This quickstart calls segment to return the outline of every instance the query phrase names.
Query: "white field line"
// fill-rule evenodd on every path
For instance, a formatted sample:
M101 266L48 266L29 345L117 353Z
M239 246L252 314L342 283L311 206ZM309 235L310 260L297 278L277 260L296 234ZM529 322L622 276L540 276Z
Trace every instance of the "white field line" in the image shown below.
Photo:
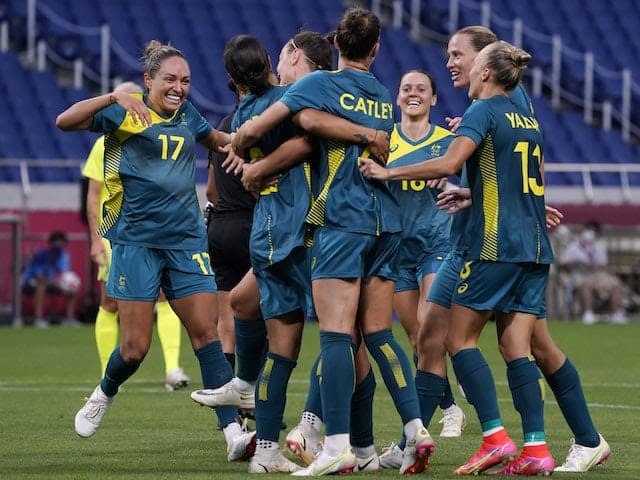
M78 380L58 381L53 383L49 382L41 382L36 380L22 381L4 381L0 380L0 390L8 386L40 386L45 385L58 386L65 385L69 386L88 385L95 385L99 379L85 379ZM588 383L582 382L584 388L613 388L636 389L640 389L640 383ZM154 383L163 384L163 375L156 378L152 378L135 376L127 381L126 384L143 384ZM298 379L292 378L289 383L300 384L307 384L309 379ZM507 382L501 381L495 381L496 386L508 386ZM200 384L196 381L194 384L195 388ZM545 383L545 388L549 387Z
M90 394L91 387L95 385L95 381L89 381L87 380L81 383L77 382L67 382L45 383L33 381L25 382L0 382L0 392L78 392L86 395ZM123 392L126 392L126 385L158 383L158 387L148 388L143 388L135 387L135 393L156 394L165 392L163 381L157 379L139 378L134 378L127 381L123 387ZM622 410L640 410L640 405L614 404L609 404L596 402L588 403L589 408L619 409ZM640 389L640 384L623 383L621 384L614 383L612 384L586 384L585 386L592 388L598 387L603 388L627 388ZM306 393L288 392L287 397L306 397ZM497 398L500 403L512 404L512 398ZM197 383L192 386L186 388L183 392L189 392L200 387ZM306 384L307 380L300 380L292 379L289 383ZM545 404L557 405L556 400L546 399ZM497 385L506 385L506 382L496 382ZM171 391L171 394L180 394L180 392L175 393ZM552 393L548 392L547 398Z

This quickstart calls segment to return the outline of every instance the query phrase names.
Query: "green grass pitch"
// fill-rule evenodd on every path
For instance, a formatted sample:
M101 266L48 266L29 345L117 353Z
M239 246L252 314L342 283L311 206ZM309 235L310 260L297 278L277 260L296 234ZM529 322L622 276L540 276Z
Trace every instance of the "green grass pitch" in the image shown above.
M99 366L91 326L74 329L61 327L45 330L0 328L0 479L104 479L108 478L139 479L238 479L247 477L247 464L226 463L224 436L215 430L216 421L212 412L193 403L189 397L190 390L168 393L163 390L164 371L159 345L155 338L148 356L141 368L126 384L103 421L102 427L92 439L81 439L73 431L73 417L82 404L81 398L89 394L97 383ZM578 368L595 423L611 445L613 452L607 464L586 474L553 474L566 479L580 478L640 479L640 356L638 347L640 324L584 326L578 323L551 323L552 334ZM454 478L452 470L464 462L480 444L480 433L474 411L463 399L458 399L468 418L468 425L460 439L438 438L440 413L436 413L430 429L438 448L425 476L434 479ZM304 403L309 368L318 350L317 325L307 324L301 357L290 384L285 419L290 427L296 423ZM495 375L503 418L514 439L521 444L520 420L513 408L506 382L504 364L497 354L494 325L488 323L481 344ZM378 374L378 385L375 398L375 442L378 449L397 439L402 425ZM547 387L545 409L547 437L556 462L561 464L567 452L571 434ZM184 333L181 363L194 379L193 388L199 388L199 369ZM385 471L374 474L355 474L374 478L398 478L398 471ZM401 329L395 325L396 336L407 344Z

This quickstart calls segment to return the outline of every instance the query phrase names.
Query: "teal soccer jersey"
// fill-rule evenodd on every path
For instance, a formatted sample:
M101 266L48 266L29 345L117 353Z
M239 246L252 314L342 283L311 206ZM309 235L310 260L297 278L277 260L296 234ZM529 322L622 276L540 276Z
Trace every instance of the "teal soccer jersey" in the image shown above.
M458 252L462 252L466 251L466 243L464 235L469 215L469 209L463 209L455 214L452 219L450 241L451 249ZM533 114L533 108L531 100L522 84L518 84L515 89L511 92L510 97L513 102L520 108L529 111ZM469 187L466 172L466 163L462 169L460 183L460 187Z
M402 223L401 243L396 262L401 266L415 266L423 253L447 252L449 248L450 218L446 212L439 209L436 204L437 196L443 190L428 188L425 180L403 180L388 182L389 187L399 204ZM414 164L443 155L454 137L452 133L445 129L433 124L426 136L416 141L407 138L401 131L400 124L396 124L390 138L390 151L387 165L391 168Z
M253 269L259 271L286 258L295 247L304 245L305 219L309 209L310 199L310 167L306 161L291 168L279 175L276 184L265 188L260 194L254 213L250 244L251 257ZM271 105L280 99L289 87L275 86L260 96L248 94L240 103L232 121L232 131L237 131L243 123L260 114ZM287 120L266 133L247 153L252 159L261 158L271 153L284 142L294 135L293 125Z
M212 127L189 101L185 101L173 115L164 117L149 108L153 124L146 127L134 123L131 116L117 103L95 113L91 130L105 133L105 186L109 195L105 203L100 233L113 242L153 248L195 250L201 248L206 233L195 189L195 143L211 133ZM137 98L147 98L137 93Z
M325 225L348 232L378 235L384 232L394 233L401 230L397 203L384 182L366 180L358 169L358 157L363 155L363 147L355 144L320 139L321 160L318 164L318 174L312 176L314 200L308 216L308 222L315 225ZM370 73L344 69L336 71L316 71L297 81L280 100L294 113L306 108L325 111L364 126L391 132L393 128L393 107L390 92Z
M516 104L519 108L534 114L533 104L528 94L520 82L509 95L512 102Z
M472 206L465 235L469 249L465 258L491 261L553 263L553 254L547 234L544 201L544 186L540 171L543 152L543 143L538 122L529 109L517 104L508 96L497 95L489 99L475 101L464 114L457 135L471 138L478 147L467 163L468 179L472 194Z

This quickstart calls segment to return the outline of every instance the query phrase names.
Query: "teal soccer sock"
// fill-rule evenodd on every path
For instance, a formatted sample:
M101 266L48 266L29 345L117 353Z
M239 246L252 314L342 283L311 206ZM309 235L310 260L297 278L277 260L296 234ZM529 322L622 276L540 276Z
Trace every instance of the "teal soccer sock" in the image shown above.
M455 400L448 377L445 380L446 384L443 396L439 406L443 410L450 407L455 404Z
M452 357L452 363L456 376L464 391L468 401L475 409L484 432L492 428L502 426L494 380L488 365L486 361L478 348L462 349Z
M320 332L321 356L321 380L320 385L321 399L325 424L325 435L332 435L349 433L350 427L351 400L354 386L355 373L354 366L354 355L352 350L351 335L334 332Z
M263 319L253 320L240 320L236 318L234 321L234 328L236 343L236 357L237 377L249 383L255 383L257 379L263 364L266 350L267 336L265 323Z
M117 346L113 351L108 361L105 372L105 376L100 383L101 388L106 395L110 397L116 395L120 386L137 371L140 363L125 363L120 353L120 346Z
M373 402L376 385L375 377L373 372L370 368L368 375L356 386L351 401L351 421L350 419L351 430L350 437L351 445L355 447L367 447L373 444L374 440L373 431Z
M278 442L286 401L287 386L292 372L296 365L295 361L273 353L267 353L265 362L259 376L256 391L256 434L258 439Z
M220 341L215 341L194 351L200 365L203 385L205 389L212 389L217 388L229 382L233 377L233 372L223 353ZM216 408L215 410L220 426L223 428L234 421L238 416L238 412L236 407L225 406Z
M375 333L364 335L365 344L378 365L385 384L392 398L404 425L409 421L420 417L420 411L414 379L410 364L407 356L395 339L390 329L385 329Z
M562 367L552 374L546 377L547 381L553 392L557 402L575 438L575 442L580 445L592 448L597 446L600 442L599 436L591 418L583 391L579 375L571 361L567 358Z
M416 388L418 396L423 424L428 427L436 409L441 402L446 390L446 386L448 383L446 379L432 373L418 370L415 378Z
M540 373L535 362L526 357L522 357L511 361L507 363L507 377L515 408L521 416L524 439L525 443L529 442L545 440L544 431L544 411L542 395L539 380L541 377Z
M311 369L309 379L309 389L307 395L306 403L304 409L305 412L310 412L316 415L318 418L323 419L321 396L320 391L321 361L321 355L319 354L316 358Z

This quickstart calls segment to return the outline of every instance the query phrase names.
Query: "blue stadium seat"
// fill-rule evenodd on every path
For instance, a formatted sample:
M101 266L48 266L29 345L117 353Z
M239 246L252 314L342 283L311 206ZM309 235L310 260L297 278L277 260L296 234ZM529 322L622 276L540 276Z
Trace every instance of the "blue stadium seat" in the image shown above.
M190 62L194 87L212 102L223 105L233 104L233 96L227 89L227 76L221 63L224 43L234 34L251 32L263 41L275 67L282 44L302 27L325 33L333 29L344 8L341 0L316 0L309 2L294 0L135 0L95 0L48 0L45 5L72 23L95 27L105 22L110 25L112 36L132 58L140 59L145 43L153 38L171 42L183 51ZM630 67L638 80L640 75L640 3L634 0L603 1L599 0L490 0L492 13L501 20L490 25L503 38L512 41L511 21L517 17L523 18L525 27L547 35L560 34L566 46L579 51L592 50L599 67L617 71L623 67ZM55 115L70 104L93 94L88 88L77 91L59 86L53 74L32 72L23 68L15 54L0 54L0 78L9 78L4 97L0 102L0 118L5 126L0 134L0 157L85 158L96 135L86 132L70 134L60 132L52 126ZM439 44L415 44L404 29L384 28L380 53L371 71L388 87L394 99L401 72L413 68L423 68L432 74L438 86L439 101L432 114L433 123L444 124L444 116L460 116L470 103L465 91L452 89L444 48ZM545 136L545 155L547 162L637 162L640 150L622 142L619 131L605 133L585 125L579 112L557 112L546 98L535 98L536 111ZM58 54L66 58L83 57L94 71L99 69L100 36L84 37L64 29L38 15L37 29ZM12 48L23 49L26 41L26 2L22 0L0 0L0 18L9 18ZM448 35L448 1L423 0L421 16L429 28ZM565 55L562 67L563 88L579 96L584 86L584 67L581 59L571 59ZM524 48L533 53L533 64L549 68L552 54L548 38L524 35ZM621 84L619 79L595 78L595 100L613 99L615 108L620 108ZM112 75L141 82L140 69L112 53ZM480 23L480 10L461 2L460 25ZM549 173L549 184L581 185L579 174ZM594 174L593 181L599 185L618 184L615 175ZM54 181L76 179L79 172L62 170L50 177ZM636 122L640 123L640 95L635 93L632 102L632 111ZM223 113L208 111L197 105L215 123ZM46 168L33 171L34 178L47 180ZM0 178L15 178L14 172L0 171ZM404 0L403 6L408 12L412 0Z

